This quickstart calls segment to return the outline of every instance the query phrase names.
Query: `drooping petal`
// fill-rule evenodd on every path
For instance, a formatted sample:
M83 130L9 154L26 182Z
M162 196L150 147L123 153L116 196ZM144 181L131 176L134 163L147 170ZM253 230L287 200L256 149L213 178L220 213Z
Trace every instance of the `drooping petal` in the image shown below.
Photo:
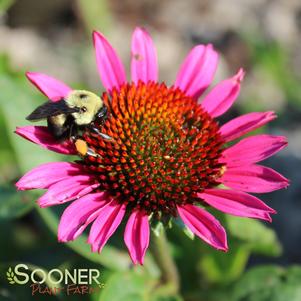
M227 168L224 174L219 180L223 184L236 190L239 190L247 192L260 193L264 193L273 191L285 188L289 185L289 181L283 176L272 169L264 166L256 165L245 166L233 167Z
M231 78L225 80L216 85L203 100L201 106L213 117L217 117L221 115L227 111L232 105L238 96L240 89L240 84L244 76L244 72L241 68L236 75Z
M58 153L67 154L75 154L77 153L75 148L73 144L68 140L67 140L63 142L58 142L50 132L46 126L25 126L23 127L17 127L15 133L28 140L34 143L39 145L44 148Z
M221 250L228 251L227 238L225 230L216 218L202 208L192 205L185 205L183 206L177 206L178 213L185 224L194 234L198 236L202 239L207 243L215 248Z
M287 142L286 137L282 136L278 136L266 135L262 134L245 138L240 141L236 144L230 147L223 151L222 157L220 161L225 163L229 166L236 166L249 165L263 160L269 157L278 152L282 149L287 146Z
M207 45L199 45L193 48L187 56L184 61L177 75L175 86L180 88L184 92L188 95L193 97L198 98L212 82L217 67L218 59L218 54L213 48L211 44Z
M86 173L81 165L75 163L65 162L50 162L52 163L47 163L36 167L25 174L16 184L18 190L42 189L46 189L50 186L68 177Z
M89 236L88 241L92 246L92 251L95 252L97 251L100 252L107 241L115 231L121 222L123 217L125 213L126 207L124 204L121 204L114 200L113 200L105 206L101 208L97 218L94 222L91 228Z
M76 176L72 176L62 180L52 185L48 188L47 192L38 199L38 203L40 207L47 207L64 203L76 198L78 198L89 193L99 186L99 184L95 183L95 178L90 175L78 175Z
M221 125L220 131L222 138L227 142L231 141L240 137L247 133L256 129L275 119L277 117L274 112L270 111L266 112L255 112L243 115L233 119L222 126Z
M140 263L139 264L143 265L144 259L145 254L149 244L150 231L149 226L148 216L145 212L136 210L130 216L125 229L124 237L125 243L129 251L129 253L134 264Z
M145 29L137 27L134 32L132 37L131 56L131 73L132 81L136 83L140 80L146 83L150 81L158 82L158 68L157 55L155 47L151 37Z
M126 75L124 67L122 63L115 50L103 35L96 31L93 34L93 38L96 55L96 60L99 74L104 87L110 92L114 87L118 90L121 85L126 82Z
M248 194L243 192L231 190L221 189L206 189L203 193L199 193L198 196L211 206L223 212L233 215L237 216L253 218L266 220L271 221L270 213L276 213L276 212L259 199L254 196Z
M26 75L29 80L45 95L52 101L56 101L60 100L68 95L72 90L71 88L64 83L56 79L45 74L32 72L27 72Z
M93 220L97 217L100 210L103 207L107 204L105 193L101 192L99 193L92 193L85 196L73 202L64 211L59 223L58 230L58 240L62 242L70 241L76 239Z

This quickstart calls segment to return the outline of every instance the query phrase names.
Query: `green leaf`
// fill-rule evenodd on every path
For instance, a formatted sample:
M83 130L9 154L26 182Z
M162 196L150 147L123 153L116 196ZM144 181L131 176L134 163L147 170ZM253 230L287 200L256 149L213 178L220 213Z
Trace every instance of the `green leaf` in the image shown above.
M105 282L105 287L100 291L99 301L112 301L110 300L119 301L182 301L181 296L169 296L167 292L165 292L164 287L161 283L157 283L158 279L156 279L146 272L145 268L135 267L133 270L115 273Z
M261 267L256 267L250 270L237 282L232 290L233 294L231 300L236 301L286 301L297 301L301 300L301 281L300 283L301 268L299 267L290 268L286 270L277 266L259 266ZM299 277L296 280L295 276Z
M163 223L159 221L152 227L153 234L154 233L158 238L162 233L162 232L164 229Z
M82 256L91 261L96 263L101 264L106 267L113 270L126 270L131 264L129 256L124 252L122 252L112 246L106 245L100 254L91 252L90 246L86 243L87 239L86 235L82 234L81 236L74 241L66 244L69 247ZM47 208L40 208L36 206L38 212L46 224L53 233L57 236L57 227L59 222L58 218L51 209Z
M3 187L0 186L0 193L1 197L0 204L0 219L12 219L20 217L25 214L29 212L33 207L34 203L28 193L18 192L13 188Z
M186 226L183 230L184 234L192 240L196 239L195 238L195 236L193 232L187 227Z
M140 270L139 272L132 270L126 272L114 273L108 280L105 285L100 294L99 301L145 301L149 300L147 294L150 290L152 283L145 273Z
M299 284L300 286L301 274L301 267L299 266L292 266L287 269L287 281L291 283L292 284Z
M7 129L4 118L5 118L1 108L1 105L0 107L0 130L1 134L0 145L0 161L1 171L0 181L2 176L5 182L5 180L15 177L14 176L16 171L15 164L15 155L12 149L12 147L8 136Z
M242 218L226 215L227 230L230 231L231 235L236 238L248 244L249 248L254 252L265 255L272 256L278 256L281 254L282 250L281 246L274 231L266 226L262 223L256 220L252 219L248 219Z
M46 99L42 96L38 96L38 94L32 92L35 90L30 90L28 86L23 79L13 79L8 76L2 75L0 77L0 84L1 88L0 101L1 108L6 119L6 125L11 143L15 152L21 172L25 172L38 165L50 161L56 161L63 158L63 156L50 151L47 151L39 146L29 142L15 134L14 132L17 126L29 125L25 118L36 106L42 103ZM19 108L25 108L23 109L17 109Z
M183 299L179 296L153 296L155 297L151 298L151 301L183 301Z
M189 239L193 240L195 239L195 235L194 234L184 223L181 219L178 218L174 220L175 225L177 225Z
M250 250L246 246L241 244L236 243L231 245L227 253L219 252L215 252L209 251L205 253L201 258L200 263L200 268L204 277L205 277L208 282L213 283L227 284L238 278L243 272L247 263L250 254Z

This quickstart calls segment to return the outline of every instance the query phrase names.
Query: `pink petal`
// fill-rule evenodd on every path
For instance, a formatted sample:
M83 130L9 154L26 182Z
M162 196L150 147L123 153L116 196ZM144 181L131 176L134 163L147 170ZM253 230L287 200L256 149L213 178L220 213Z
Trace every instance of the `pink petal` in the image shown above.
M225 185L234 189L249 192L258 193L262 193L269 192L281 189L286 188L289 184L288 180L280 174L270 168L258 165L251 165L247 166L232 167L227 168L223 176L218 180Z
M144 259L145 254L149 244L150 231L149 224L148 215L144 212L138 210L133 212L129 218L125 230L124 237L125 243L129 251L129 253L134 264L140 263L139 264L143 265Z
M59 223L58 232L58 238L60 242L65 242L76 239L93 220L98 216L99 212L107 203L105 195L102 191L99 193L89 194L75 201L65 209Z
M19 190L42 189L46 189L50 186L68 177L85 173L83 166L75 163L65 162L52 162L50 163L43 164L31 170L24 175L16 184L16 185Z
M227 111L232 105L236 99L239 94L240 88L240 84L244 76L244 72L241 68L234 77L225 80L216 85L209 93L202 102L202 107L213 117L217 117L221 115Z
M67 96L72 90L71 88L62 82L54 78L44 74L40 73L31 72L27 72L26 75L29 80L45 95L51 100L53 101L57 101Z
M132 56L131 61L131 73L132 81L136 83L140 80L146 83L150 81L158 82L158 70L157 55L155 47L153 42L148 32L144 29L137 27L134 32L132 38L132 46L131 53Z
M95 252L97 251L100 253L103 247L111 236L115 231L121 222L123 217L125 213L126 207L124 204L121 204L114 200L113 200L106 205L107 206L102 207L99 213L97 218L94 222L91 228L89 236L88 241L92 246L92 251Z
M183 206L177 206L178 213L185 224L194 234L198 236L202 239L207 243L215 248L221 250L228 251L227 238L225 230L216 218L202 208L192 205L185 205Z
M100 185L95 182L94 177L89 175L78 175L76 176L71 176L56 183L50 186L46 193L38 199L38 203L40 207L47 207L64 203L76 198L78 198L84 195L89 193Z
M255 112L243 115L231 120L225 124L219 129L223 139L227 142L231 141L240 137L247 133L256 129L275 119L277 116L271 111L266 112Z
M175 86L180 88L184 92L188 95L193 97L198 98L212 82L217 67L218 59L218 54L213 48L211 44L207 45L208 46L200 45L193 48L187 56L184 61L177 75Z
M198 196L211 206L223 212L233 215L244 217L254 218L266 220L271 221L270 213L277 213L273 209L269 207L263 202L254 196L248 194L243 192L231 190L219 189L206 189L203 193L199 193Z
M115 50L107 40L100 32L94 31L93 36L94 45L96 53L96 60L99 74L104 87L110 92L114 87L118 90L121 85L126 82L126 75L124 67L122 63Z
M55 152L65 154L73 154L71 155L77 154L76 150L74 146L71 142L67 140L63 142L58 142L50 132L46 126L26 126L22 127L17 127L15 133L24 138L28 140L41 146L42 147Z
M225 163L229 166L238 166L247 165L261 161L269 157L278 152L282 149L287 146L287 142L286 137L282 136L262 135L257 135L243 139L233 146L230 147L223 151L222 157L220 161Z

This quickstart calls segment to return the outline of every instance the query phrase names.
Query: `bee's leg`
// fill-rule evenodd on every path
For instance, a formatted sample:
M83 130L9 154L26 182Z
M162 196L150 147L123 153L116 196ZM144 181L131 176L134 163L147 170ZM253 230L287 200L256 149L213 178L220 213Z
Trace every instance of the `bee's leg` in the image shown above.
M88 148L86 155L92 156L95 157L101 157L99 155L95 153L92 149Z
M73 141L77 138L74 136L73 129L73 124L71 124L69 130L69 139L73 140Z
M69 137L73 140L71 141L76 141L77 139L81 139L83 137L83 133L84 127L81 127L73 123L70 126L70 132L69 130L70 135Z
M103 105L103 106L97 114L97 119L101 121L99 122L103 125L107 119L108 117L108 110L107 106Z
M99 134L103 139L111 141L109 140L113 140L114 139L110 136L103 133L99 132Z
M93 130L95 130L99 136L100 135L103 139L108 140L112 140L113 138L108 135L103 133L98 130L99 129L94 128Z
M107 140L112 140L112 136L111 138L110 136L105 134L101 132L92 124L91 123L90 128L104 139Z
M76 141L77 137L76 136L76 125L73 123L71 123L69 127L69 139L73 141Z

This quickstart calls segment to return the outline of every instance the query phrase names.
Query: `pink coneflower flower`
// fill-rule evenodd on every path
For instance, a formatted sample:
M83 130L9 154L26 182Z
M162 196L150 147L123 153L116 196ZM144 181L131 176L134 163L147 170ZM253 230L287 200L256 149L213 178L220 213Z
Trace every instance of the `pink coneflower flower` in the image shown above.
M289 181L272 169L256 163L275 154L287 145L286 137L261 134L245 138L230 147L226 144L262 126L276 117L273 112L256 112L240 116L223 125L219 125L217 118L228 110L237 98L244 73L241 69L236 75L217 84L203 99L199 100L212 81L218 62L218 55L211 45L198 45L191 50L180 68L174 85L170 87L158 82L158 68L156 51L152 39L144 29L137 28L132 36L131 82L127 81L124 68L116 52L103 35L97 32L93 34L97 65L101 80L107 91L102 94L111 114L100 131L114 138L109 141L87 130L82 137L99 157L87 156L76 163L66 162L49 163L36 167L21 178L16 185L20 190L35 189L48 190L37 202L42 208L72 201L62 215L58 230L58 240L64 242L74 240L92 223L88 239L93 251L99 252L127 214L128 218L124 234L124 239L133 262L142 264L149 244L150 221L178 216L192 232L213 247L224 251L228 249L225 230L216 218L206 211L206 206L210 206L228 214L271 221L271 216L275 211L250 193L264 193L287 187ZM77 152L71 142L58 143L45 126L27 126L16 129L17 134L47 149L61 153L73 155ZM27 73L28 79L52 101L64 98L72 89L60 81L40 73Z

